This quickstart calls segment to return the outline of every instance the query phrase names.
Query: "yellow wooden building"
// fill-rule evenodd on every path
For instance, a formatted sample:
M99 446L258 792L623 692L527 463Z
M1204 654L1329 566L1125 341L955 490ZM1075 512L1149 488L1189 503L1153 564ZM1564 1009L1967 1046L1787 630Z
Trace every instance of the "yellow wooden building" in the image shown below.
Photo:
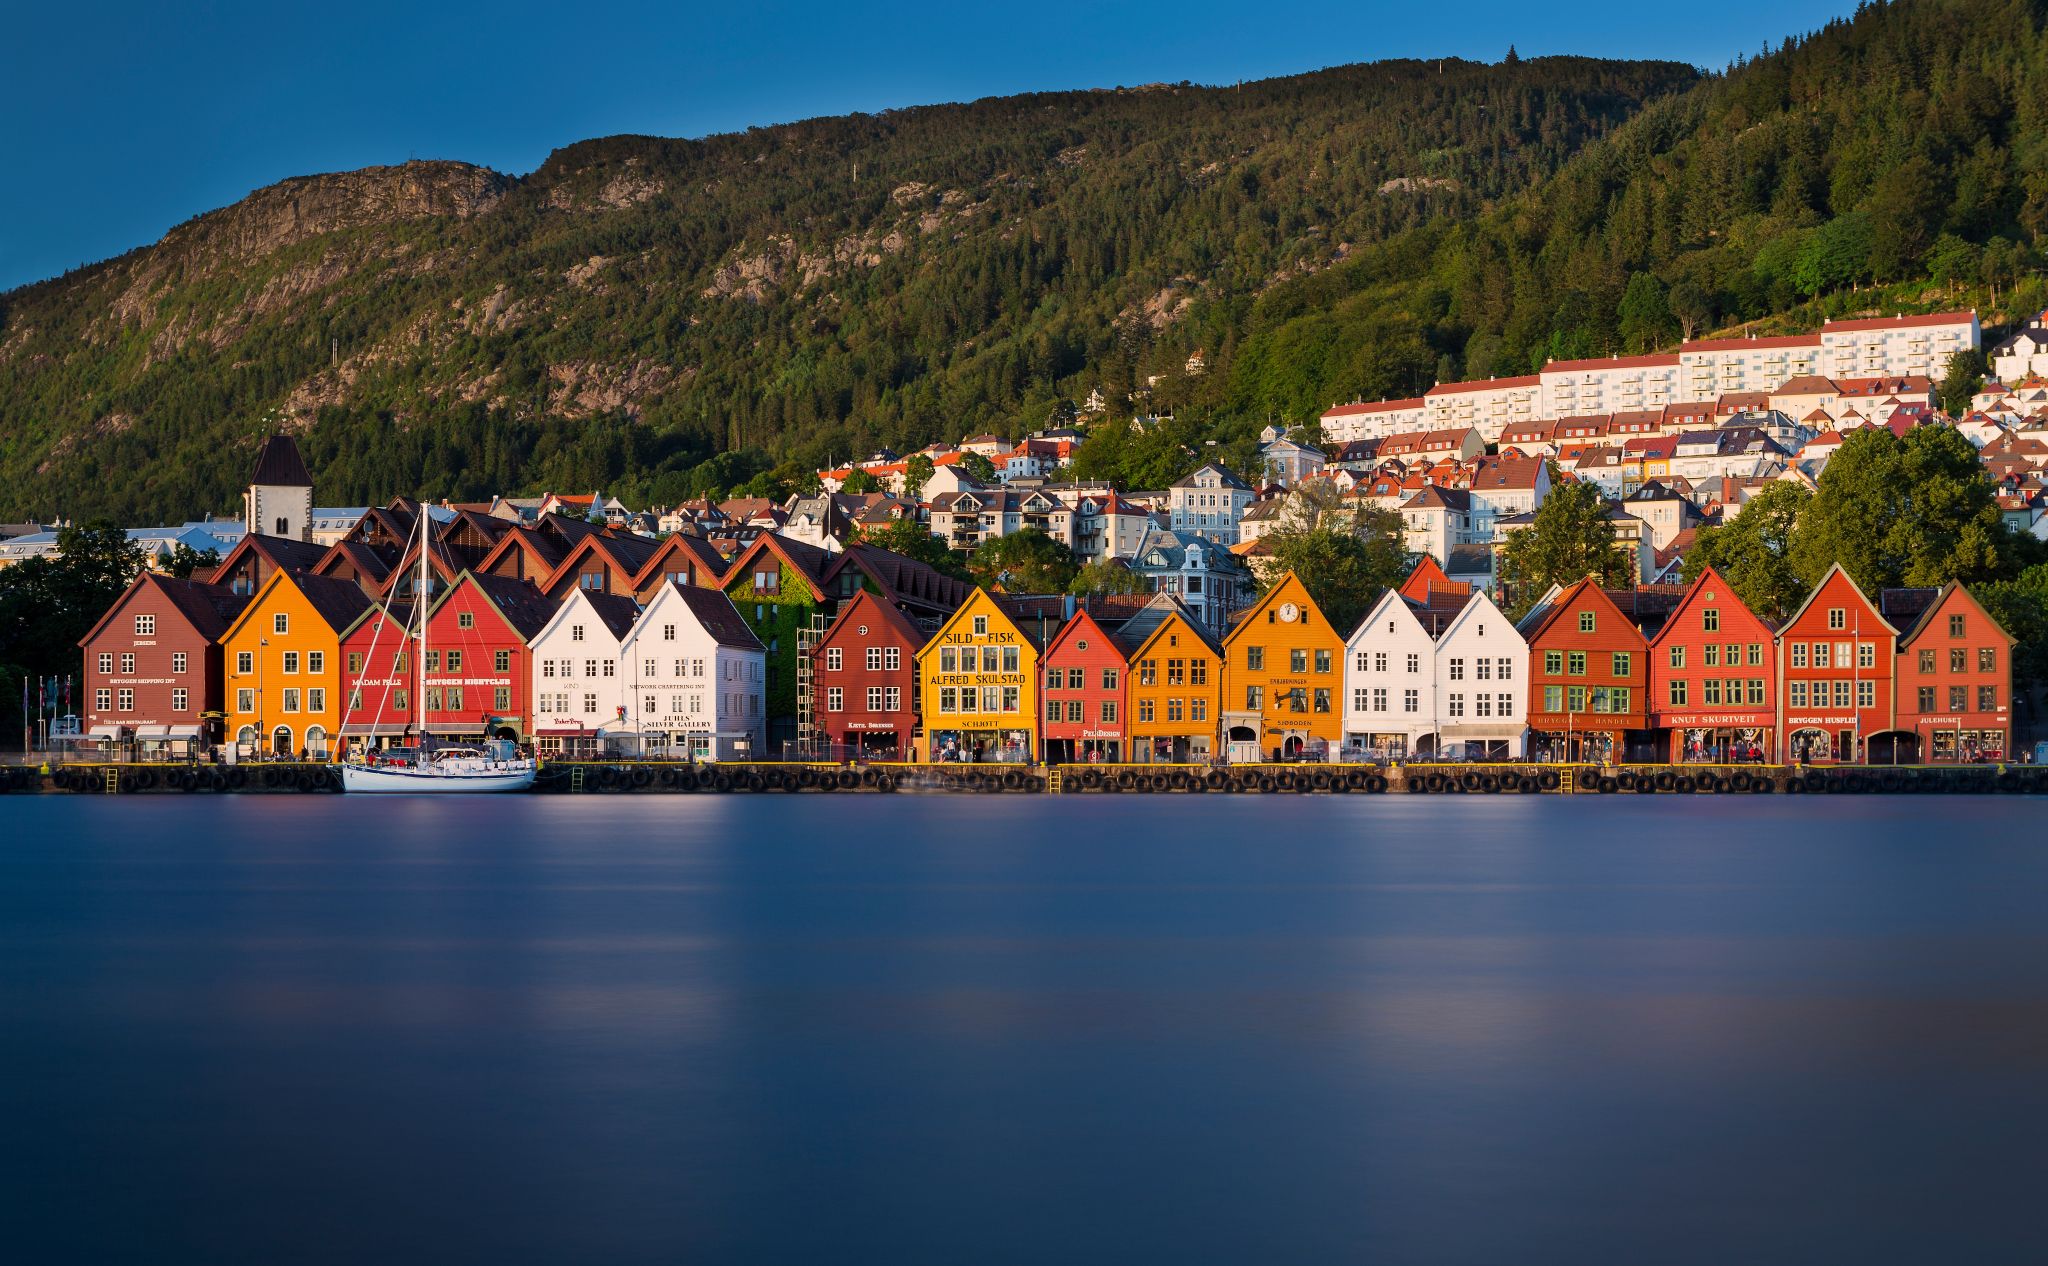
M1219 739L1224 697L1224 652L1179 599L1169 594L1158 594L1126 626L1118 638L1126 644L1129 656L1127 709L1131 759L1147 763L1203 763L1220 754Z
M919 753L926 760L1001 761L1034 761L1039 755L1037 682L1040 646L1035 634L1039 621L1019 617L984 590L976 590L916 655L924 730Z
M354 582L324 576L280 571L273 573L222 637L226 733L243 749L331 758L337 749L344 699L340 639L371 602Z
M1226 660L1222 722L1227 756L1231 761L1292 760L1314 751L1337 748L1341 740L1342 712L1340 705L1345 632L1330 626L1298 577L1288 571L1230 631L1223 644Z

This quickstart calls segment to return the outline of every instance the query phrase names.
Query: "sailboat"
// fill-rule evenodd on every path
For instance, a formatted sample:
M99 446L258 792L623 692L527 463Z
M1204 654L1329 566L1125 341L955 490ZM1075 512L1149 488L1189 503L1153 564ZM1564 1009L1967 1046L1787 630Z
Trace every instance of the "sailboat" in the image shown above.
M430 515L425 501L419 504L419 564L415 596L404 637L410 642L422 675L415 692L418 747L380 753L367 750L340 765L344 792L438 794L508 792L528 789L536 778L537 762L520 754L515 744L505 740L488 740L480 747L462 745L436 746L427 730L424 681L430 589L429 552ZM352 704L359 696L360 676L349 697ZM366 672L374 660L374 643L364 665Z

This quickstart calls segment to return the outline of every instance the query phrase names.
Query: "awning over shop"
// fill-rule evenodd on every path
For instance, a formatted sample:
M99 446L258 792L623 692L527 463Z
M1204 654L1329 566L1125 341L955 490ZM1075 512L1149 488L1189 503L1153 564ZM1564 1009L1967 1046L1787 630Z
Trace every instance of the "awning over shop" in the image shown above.
M169 726L162 724L145 724L137 727L134 736L137 744L159 744L169 741Z
M184 724L168 726L168 737L173 740L199 740L202 736L202 727L195 724Z
M372 723L359 722L343 724L340 733L341 737L379 737L402 736L410 731L409 724L401 722L382 722Z
M120 741L128 727L113 724L92 726L84 737L89 740L108 741Z
M1467 724L1463 725L1449 725L1438 727L1437 731L1445 740L1488 739L1495 740L1520 738L1526 728L1519 724Z

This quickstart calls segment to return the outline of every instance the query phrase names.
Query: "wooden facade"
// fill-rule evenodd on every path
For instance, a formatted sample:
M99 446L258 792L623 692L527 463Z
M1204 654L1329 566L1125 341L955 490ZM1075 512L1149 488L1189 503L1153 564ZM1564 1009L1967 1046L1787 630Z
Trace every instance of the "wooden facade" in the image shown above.
M1119 641L1128 647L1127 702L1130 759L1148 763L1203 763L1221 755L1219 738L1224 699L1225 653L1192 612L1172 594L1159 594L1119 632Z
M1711 566L1688 587L1677 608L1649 645L1649 724L1660 733L1664 758L1675 762L1767 761L1775 757L1777 712L1776 647L1774 631L1750 609Z
M79 706L86 734L114 727L114 735L138 739L183 740L190 744L215 743L223 737L221 724L205 715L222 710L224 686L220 640L250 598L227 587L172 578L144 570L79 643L84 653Z
M917 654L928 638L911 619L874 593L862 592L844 606L811 654L816 723L826 741L862 759L909 760L917 736L919 700Z
M1896 665L1897 707L1896 729L1914 735L1913 758L1921 762L1942 764L2005 760L2010 750L2012 718L2011 662L2014 640L1962 586L1952 581L1942 589L1917 622L1900 639Z
M1128 757L1125 654L1110 633L1085 608L1066 621L1046 648L1041 661L1042 736L1046 761L1058 762L1122 761Z
M1331 627L1299 578L1289 571L1248 610L1224 640L1226 671L1223 723L1229 758L1234 761L1266 759L1285 760L1336 748L1341 740L1342 715L1336 698L1343 683L1344 632Z
M1778 751L1789 761L1857 763L1869 760L1875 741L1878 755L1887 762L1897 758L1893 690L1898 632L1839 565L1833 565L1778 634L1778 681L1783 705L1778 714Z
M1028 627L1034 622L1016 620L986 591L976 590L918 653L925 760L1026 761L1038 759L1038 694L1040 646Z
M1590 576L1552 596L1523 619L1520 629L1528 645L1530 689L1527 718L1531 754L1539 759L1574 761L1621 761L1630 755L1630 735L1640 735L1647 727L1648 644L1640 628Z
M275 572L222 637L227 734L242 748L322 757L331 755L338 743L343 711L341 637L372 603L354 583L324 576Z

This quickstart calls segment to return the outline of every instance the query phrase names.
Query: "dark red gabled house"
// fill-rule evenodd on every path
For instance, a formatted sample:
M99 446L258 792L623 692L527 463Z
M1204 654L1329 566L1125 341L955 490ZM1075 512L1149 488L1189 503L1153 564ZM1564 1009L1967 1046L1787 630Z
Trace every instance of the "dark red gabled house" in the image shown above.
M1523 618L1518 628L1529 645L1531 692L1527 715L1532 753L1543 759L1577 762L1651 759L1655 741L1648 731L1648 641L1642 625L1656 629L1671 611L1673 600L1659 591L1604 591L1590 576L1550 596Z
M2005 760L2010 748L2012 722L2011 657L2014 641L1963 586L1952 581L1928 597L1925 608L1899 639L1896 670L1897 730L1914 735L1910 759L1939 764ZM1885 591L1880 603L1888 608L1896 591Z
M811 652L816 727L825 741L860 759L909 760L918 728L918 682L915 655L929 638L908 616L875 593L863 590L846 603Z
M227 586L193 582L144 571L80 641L85 663L78 705L85 733L99 730L109 738L181 740L194 745L220 743L224 682L220 639L251 599Z
M1128 663L1122 645L1084 608L1066 620L1040 657L1043 748L1046 760L1053 763L1116 762L1128 759L1128 718L1125 711Z
M1768 761L1776 751L1776 648L1774 630L1751 610L1711 566L1686 589L1677 606L1649 644L1649 725L1658 732L1664 758L1673 762Z

